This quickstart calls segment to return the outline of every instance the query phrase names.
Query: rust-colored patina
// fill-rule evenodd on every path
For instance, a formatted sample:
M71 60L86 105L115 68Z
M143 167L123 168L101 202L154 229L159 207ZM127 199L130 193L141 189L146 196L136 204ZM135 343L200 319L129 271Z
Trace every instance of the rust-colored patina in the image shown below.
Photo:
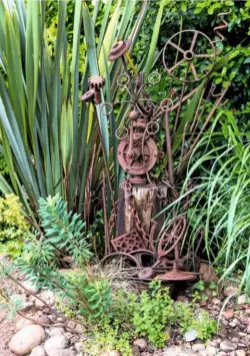
M192 123L187 122L183 129L183 137L181 145L181 164L175 171L173 159L173 137L178 127L182 105L198 91L199 85L186 94L186 83L197 83L209 75L216 61L217 50L214 44L225 39L219 31L228 27L226 22L222 17L222 25L215 27L214 31L221 39L212 41L207 35L200 31L194 30L184 30L172 36L167 42L163 50L163 65L167 74L183 82L181 93L177 97L175 89L170 90L168 96L158 103L151 99L147 89L160 83L161 75L157 72L152 72L145 81L144 72L136 73L131 71L134 67L128 53L131 48L132 41L118 41L112 48L108 57L110 61L120 60L124 70L117 78L117 87L127 93L130 98L126 101L115 101L111 103L101 103L101 90L105 83L102 77L90 77L89 82L89 91L82 96L81 101L90 101L97 105L101 104L102 115L110 115L116 105L127 105L127 114L122 126L117 129L116 136L120 142L117 149L117 155L119 163L127 176L120 186L121 195L114 209L107 227L104 263L117 263L122 271L129 272L131 278L143 280L150 280L156 276L161 280L170 282L185 281L193 281L198 277L198 273L190 269L189 260L197 261L197 253L200 243L195 251L182 253L181 245L187 232L187 215L190 199L188 190L186 201L183 202L183 212L179 216L174 212L164 228L164 217L154 218L164 207L178 199L179 195L176 185L176 176L182 173L186 166L189 157L216 109L220 105L227 91L228 87L220 94L215 94L215 88L213 84L207 98L216 97L216 103L198 132L196 131L201 101L197 105L196 114ZM166 170L165 179L160 182L154 182L151 173L158 161L166 159ZM161 127L165 127L166 153L160 151L157 146L158 136ZM189 147L185 147L184 142L187 128L190 134ZM176 110L175 122L170 126L169 115ZM171 47L174 56L169 56L168 51ZM198 68L203 60L200 73ZM192 191L191 184L186 188ZM220 18L226 14L219 14ZM207 51L203 52L206 45Z

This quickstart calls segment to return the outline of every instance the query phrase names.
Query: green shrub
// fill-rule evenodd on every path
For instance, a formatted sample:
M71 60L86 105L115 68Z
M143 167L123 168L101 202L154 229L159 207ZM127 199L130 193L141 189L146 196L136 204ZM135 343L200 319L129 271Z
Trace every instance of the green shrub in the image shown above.
M110 296L111 292L108 284L105 280L96 278L94 279L89 276L87 264L91 256L88 241L89 237L84 230L84 224L81 220L79 214L67 211L67 203L62 198L57 196L39 200L39 208L38 212L43 230L25 245L23 254L17 261L17 265L20 269L31 281L40 286L49 288L56 292L59 300L59 306L66 306L65 311L72 317L82 316L88 321L103 317L109 309L111 301ZM78 273L68 273L64 274L60 273L59 268L61 265L63 256L68 256L72 258L78 269Z
M22 212L22 206L20 202L18 197L13 194L9 194L4 197L0 197L0 252L8 254L12 256L16 256L20 254L22 250L24 241L29 239L30 236L29 227Z

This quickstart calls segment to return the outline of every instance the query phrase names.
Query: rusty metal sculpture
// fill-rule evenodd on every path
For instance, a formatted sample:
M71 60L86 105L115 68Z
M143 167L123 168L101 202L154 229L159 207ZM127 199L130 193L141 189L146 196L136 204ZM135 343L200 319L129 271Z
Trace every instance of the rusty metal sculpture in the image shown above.
M131 41L120 41L110 50L109 61L121 60L125 71L117 77L117 86L127 92L130 98L127 102L102 103L102 112L108 116L112 111L115 105L125 104L129 106L126 124L117 130L116 135L119 142L117 153L119 164L127 174L127 178L121 185L130 210L133 226L129 231L117 236L113 236L115 222L115 211L110 220L107 254L102 261L106 263L114 259L119 262L122 269L130 272L132 277L147 280L156 276L163 281L178 281L193 280L197 278L197 273L185 269L185 262L192 257L189 251L182 257L180 245L187 230L187 213L189 202L184 203L184 212L182 216L175 216L163 231L157 229L157 222L153 221L149 224L150 228L146 229L137 206L133 191L136 186L151 186L157 199L166 204L166 201L173 202L179 195L175 187L175 178L183 172L185 165L193 150L215 111L221 103L227 91L228 87L220 94L215 94L214 85L209 92L209 97L215 97L217 101L197 134L199 112L201 105L201 99L197 106L196 114L192 123L187 122L184 128L184 136L182 141L181 154L182 162L176 172L174 172L172 149L172 138L177 129L182 105L199 89L199 85L189 93L185 94L187 83L197 84L211 73L216 60L217 51L215 45L218 41L223 41L224 37L219 31L227 27L227 23L222 17L227 14L218 14L222 19L222 25L215 27L214 31L221 39L212 41L206 34L196 30L184 30L172 36L167 42L163 50L163 64L167 74L183 82L180 97L176 96L176 89L171 90L168 96L159 103L154 102L149 96L146 88L159 84L161 77L158 72L151 73L145 82L143 72L133 75L129 70L127 62L131 64L131 59L128 54L131 45ZM159 160L164 158L165 154L159 151L156 143L158 131L163 123L165 127L167 165L165 183L169 190L168 197L162 195L160 190L150 177L150 172ZM104 80L99 77L90 77L89 82L89 91L80 98L84 101L91 101L98 105L101 101L100 90L104 84ZM177 110L172 135L170 128L169 115ZM190 145L186 149L184 142L187 129L190 135ZM171 47L175 51L174 55L169 56L168 51ZM207 52L201 53L199 48L203 48L206 43ZM171 64L171 58L176 60ZM196 69L201 66L201 70Z

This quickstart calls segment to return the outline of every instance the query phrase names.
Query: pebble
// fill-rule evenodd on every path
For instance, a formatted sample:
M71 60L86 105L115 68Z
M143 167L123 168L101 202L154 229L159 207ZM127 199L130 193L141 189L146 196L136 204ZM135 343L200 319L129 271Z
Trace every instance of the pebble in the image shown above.
M197 333L195 329L191 329L193 330L187 331L184 335L184 339L186 342L190 342L195 340L197 337Z
M168 347L164 349L162 355L165 356L194 356L195 354L193 350L180 346L171 346L173 347Z
M233 318L234 316L234 309L227 309L227 310L223 312L223 314L224 318L228 320Z
M111 350L109 353L109 356L121 356L120 352L119 352L115 350Z
M68 347L69 341L64 335L56 335L51 337L45 342L44 347L45 350L48 355L49 356L56 356L51 354L56 351L60 351ZM64 355L66 356L66 354Z
M201 352L199 351L205 350L205 345L200 343L196 343L198 344L193 344L192 349L192 350L196 352Z
M220 344L220 349L223 351L228 352L233 351L237 349L237 344L233 342L230 340L223 340Z
M133 346L132 348L132 352L133 356L140 356L141 352L140 354L140 350L138 346Z
M237 326L238 322L233 320L233 322L232 320L229 324L230 327L235 328Z
M35 323L31 321L24 318L20 318L16 324L16 331L19 331L25 327L29 325L31 325Z
M27 280L28 281L23 281L22 284L30 293L36 294L38 291L40 289L29 281Z
M15 354L20 355L25 355L29 353L33 348L37 346L44 340L46 335L44 330L41 326L37 325L29 325L17 332L11 339L9 345L10 350L14 352Z
M237 295L239 293L239 289L235 286L231 285L232 286L229 286L225 288L223 293L225 297L233 296Z
M217 348L212 346L208 346L206 349L207 356L213 356L217 354L218 350Z
M45 305L41 300L36 298L35 301L35 307L38 309L42 309L46 306Z
M211 340L210 342L210 346L215 347L219 347L220 344L222 340L218 338L218 339Z
M189 304L189 299L185 296L181 295L177 297L176 302L180 302L184 304Z
M134 340L133 344L134 346L138 346L141 351L147 350L146 349L148 345L147 340L143 338L139 338L135 340Z
M45 352L43 347L42 346L38 346L34 348L31 353L30 356L45 356Z
M246 352L243 350L237 350L236 352L236 356L246 356Z
M47 355L49 356L76 356L76 352L72 350L68 349L59 349L61 350L56 350L52 351Z
M55 328L51 328L49 333L52 338L52 336L63 335L64 333L64 329L61 327L53 327Z
M239 305L246 304L248 302L249 298L248 298L247 294L242 294L244 295L240 295L237 301Z

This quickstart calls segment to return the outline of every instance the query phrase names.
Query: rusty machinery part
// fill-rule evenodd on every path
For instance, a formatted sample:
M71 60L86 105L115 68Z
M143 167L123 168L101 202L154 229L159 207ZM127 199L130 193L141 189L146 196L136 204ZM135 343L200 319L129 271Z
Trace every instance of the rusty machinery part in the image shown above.
M148 268L143 268L142 270L138 272L138 278L141 280L150 280L154 278L155 277L155 273L153 269L150 267L146 267Z
M160 83L161 78L161 74L156 71L154 71L150 73L148 77L148 83L152 85L155 85Z
M120 87L127 87L127 86L130 82L130 77L127 73L123 73L119 75L117 79L117 85Z
M148 135L148 136L152 136L156 135L159 131L159 127L160 127L158 122L156 121L151 121L147 124L146 131ZM159 158L159 153L158 156Z
M119 236L111 241L111 243L113 247L116 252L124 252L129 254L133 251L135 251L141 249L145 249L146 247L140 235L136 229L135 229L131 231L120 236Z
M162 100L160 104L160 107L162 111L163 112L167 111L168 112L172 110L174 103L173 105L173 100L169 98L166 98Z
M158 275L157 278L162 281L176 281L174 282L181 281L193 281L197 279L198 277L198 273L193 272L183 271L174 266L174 267L172 270L165 273L161 275Z
M129 120L134 121L138 119L139 118L139 114L138 111L134 110L133 110L129 112L128 116Z
M130 177L130 180L131 184L136 185L143 185L147 184L148 181L146 175L144 176L138 176Z
M147 249L137 249L139 250L132 251L130 254L136 258L138 262L141 267L148 267L148 263L150 263L150 267L154 265L156 262L156 257L154 252Z
M95 91L96 90L92 89L90 90L89 90L83 94L80 98L81 101L85 102L89 102L94 100L95 98Z
M132 42L129 40L123 40L119 41L112 47L108 58L110 62L111 61L114 61L119 58L125 55L125 54L128 50L130 47Z
M159 241L157 252L158 256L160 259L169 255L175 248L179 243L181 239L183 239L184 234L185 234L187 222L186 221L186 217L184 216L180 216L175 218L171 223L165 230L162 235ZM169 247L167 246L172 245Z
M119 268L121 272L124 270L124 272L132 277L136 277L138 273L138 272L141 268L138 262L134 257L129 254L122 252L115 252L109 254L102 259L99 264L100 266L107 265L114 265Z
M208 94L208 100L211 97L215 98L219 98L221 96L221 92L219 93L215 93L216 89L216 86L213 82L212 84ZM228 101L228 99L225 100L225 101L220 104L220 106L221 106L225 105Z
M117 139L121 141L127 139L129 132L128 134L128 129L125 127L121 127L123 128L118 128L115 133ZM125 133L121 135L120 132L122 130L126 131L125 132Z
M163 62L166 72L171 76L181 81L188 82L197 82L203 79L208 76L212 69L215 63L216 59L216 52L215 48L214 43L207 35L200 31L194 30L184 30L175 34L169 39L164 47L163 54ZM211 53L197 53L196 45L199 37L208 42L210 49ZM169 66L166 60L167 54L167 50L170 47L174 48L177 52L177 63L173 64ZM196 62L200 59L209 62L205 73L198 74L196 67L197 63ZM181 76L190 66L190 74L193 78L192 80L190 77L180 78ZM179 54L183 57L179 60ZM181 44L178 43L179 39L181 39ZM190 44L190 36L192 39ZM191 44L187 49L187 45Z
M103 77L99 76L91 76L90 78L89 76L88 82L89 88L92 89L99 91L100 91L100 89L104 87L105 81L105 80Z
M145 140L143 150L143 158L142 155L142 149L141 145L135 146L130 149L130 144L129 140L122 140L118 147L118 159L119 163L123 169L132 175L143 175L148 172L153 168L157 161L158 157L158 150L155 141L150 138ZM133 136L137 140L140 138L138 134Z
M214 28L214 33L221 39L216 40L213 42L214 44L224 42L225 38L223 34L220 31L228 28L228 22L223 18L226 14L227 15L231 14L232 10L230 8L230 11L222 13L220 13L216 16L221 20L221 24L215 27Z
M118 149L118 160L123 169L131 175L144 175L152 169L156 162L158 157L158 150L156 145L153 139L149 139L145 140L142 145L143 134L136 131L133 135L133 143L131 148L129 140L124 140L119 144Z
M106 116L112 113L113 111L113 104L109 102L105 102L107 103L103 103L101 106L101 113Z
M100 76L91 76L88 80L88 82L89 90L81 96L80 100L84 102L95 102L97 105L101 103L101 94L100 89L104 86L105 82L104 78L103 78Z

